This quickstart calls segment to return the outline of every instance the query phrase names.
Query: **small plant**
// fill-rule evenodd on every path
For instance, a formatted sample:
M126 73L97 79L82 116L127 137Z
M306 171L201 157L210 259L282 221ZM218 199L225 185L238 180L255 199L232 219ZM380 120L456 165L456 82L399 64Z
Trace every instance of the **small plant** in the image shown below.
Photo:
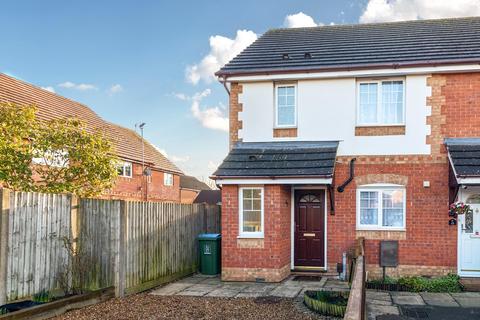
M42 291L38 293L33 295L32 299L34 302L43 303L51 302L52 298L49 292L45 290L42 290Z
M2 308L4 307L0 308L0 315L3 315L8 313L9 312L5 309L7 308Z
M86 249L79 243L75 243L68 237L63 237L64 247L67 251L68 255L68 260L63 262L62 271L57 274L57 280L65 295L69 295L82 294L87 292L86 281L89 274L94 268L95 264L95 260L88 253Z
M343 292L321 291L306 291L304 295L304 301L308 308L315 311L320 314L325 315L339 317L343 317L345 313L348 302L348 293Z
M459 281L459 275L450 274L442 277L434 278L427 278L418 276L408 277L403 277L398 279L398 283L404 285L409 288L409 291L418 292L462 292L462 286Z

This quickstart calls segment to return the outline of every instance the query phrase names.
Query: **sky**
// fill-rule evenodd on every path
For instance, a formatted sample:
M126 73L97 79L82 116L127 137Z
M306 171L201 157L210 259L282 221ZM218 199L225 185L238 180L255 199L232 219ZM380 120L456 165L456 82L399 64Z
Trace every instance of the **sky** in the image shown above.
M270 28L364 23L480 15L480 0L309 0L298 0L186 1L182 0L168 1L85 0L79 1L49 0L2 0L0 14L2 25L0 29L0 71L87 105L106 120L133 129L136 123L146 122L144 136L187 174L193 175L203 180L213 173L228 152L228 96L224 88L214 78L213 73Z

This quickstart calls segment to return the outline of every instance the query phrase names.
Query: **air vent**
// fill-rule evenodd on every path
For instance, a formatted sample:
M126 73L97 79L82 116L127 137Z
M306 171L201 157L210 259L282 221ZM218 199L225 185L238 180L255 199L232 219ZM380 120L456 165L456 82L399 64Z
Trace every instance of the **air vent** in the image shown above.
M311 59L312 58L312 54L308 52L304 54L304 58L307 59Z
M284 53L282 56L282 59L285 60L289 60L290 58L288 53Z

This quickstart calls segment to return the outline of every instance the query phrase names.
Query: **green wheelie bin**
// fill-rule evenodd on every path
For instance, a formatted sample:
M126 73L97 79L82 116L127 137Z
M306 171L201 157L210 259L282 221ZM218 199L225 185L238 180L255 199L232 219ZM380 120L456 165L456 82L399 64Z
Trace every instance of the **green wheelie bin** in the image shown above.
M220 273L221 263L221 234L212 233L210 234L201 234L198 236L200 252L200 273L208 275L215 275Z

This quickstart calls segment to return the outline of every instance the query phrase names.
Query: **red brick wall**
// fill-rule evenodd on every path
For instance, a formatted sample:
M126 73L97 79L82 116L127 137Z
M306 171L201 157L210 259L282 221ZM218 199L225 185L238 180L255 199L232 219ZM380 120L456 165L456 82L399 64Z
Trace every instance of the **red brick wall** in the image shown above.
M133 171L132 178L124 177L118 177L112 190L106 191L102 197L113 199L136 200L145 200L145 191L142 190L146 187L149 201L165 201L180 202L180 179L179 175L174 175L174 181L173 186L164 186L164 173L156 170L152 170L152 175L150 179L150 183L142 183L142 168L141 164L133 163Z
M402 234L398 232L390 232L400 236L399 245L399 265L420 265L452 268L456 266L457 237L456 227L448 225L448 163L409 163L402 164L360 163L355 165L355 174L357 178L370 174L392 174L401 176L408 179L406 187L406 232ZM343 193L335 192L335 215L328 215L328 260L330 267L341 260L343 252L347 252L353 245L357 236L356 225L356 181L352 180ZM367 264L379 266L379 244L378 233L371 232L372 239L368 239L367 231L366 250L366 260ZM346 162L336 166L335 177L335 185L340 185L349 176L349 167ZM422 183L426 180L430 181L430 188L424 188Z
M256 239L252 247L249 243L251 239L238 239L239 229L238 186L232 185L224 185L222 189L222 267L224 270L230 268L242 268L246 270L251 268L260 269L258 274L262 274L266 269L279 270L290 264L290 253L291 249L290 234L290 218L291 220L290 199L291 195L289 186L273 185L264 185L264 240ZM249 279L254 281L255 276L254 272ZM246 241L248 248L241 242ZM245 271L245 281L247 276Z

